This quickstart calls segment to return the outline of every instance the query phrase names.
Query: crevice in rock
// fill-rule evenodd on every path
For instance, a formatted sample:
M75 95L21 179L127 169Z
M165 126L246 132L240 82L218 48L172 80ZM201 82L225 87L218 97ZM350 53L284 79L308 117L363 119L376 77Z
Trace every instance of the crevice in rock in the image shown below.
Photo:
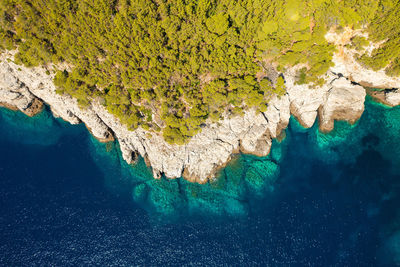
M268 123L269 123L269 119L267 117L264 112L261 112L262 115L267 122Z

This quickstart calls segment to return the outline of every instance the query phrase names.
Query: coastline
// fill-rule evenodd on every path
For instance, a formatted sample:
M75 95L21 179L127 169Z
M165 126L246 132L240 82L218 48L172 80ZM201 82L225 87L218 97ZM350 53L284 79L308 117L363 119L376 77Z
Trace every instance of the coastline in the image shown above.
M10 110L16 111L20 111L18 107L14 105L7 103L0 102L0 107L2 107L6 108Z
M44 107L44 103L40 100L36 98L26 107L26 108L22 110L16 105L5 102L1 102L0 100L0 107L2 107L15 111L20 111L27 115L27 116L32 117L36 115L42 111Z
M182 176L183 178L190 182L203 184L214 178L217 172L225 167L239 154L244 154L253 155L259 157L267 156L270 152L272 139L268 132L266 132L263 137L257 140L256 150L246 150L239 141L238 147L234 150L228 159L223 163L214 166L207 179L200 179L195 175L190 174L187 168L183 169ZM350 115L343 110L333 114L328 124L329 126L323 126L322 113L324 109L320 106L317 111L317 115L319 123L319 130L323 133L328 133L333 130L333 124L335 120L340 121L346 121L350 124L356 123L364 111L364 108L356 114ZM26 109L22 111L15 105L1 102L0 106L15 111L20 111L30 117L35 116L43 110L44 104L40 99L34 98L31 105ZM373 100L388 107L393 107L396 105L392 105L385 99L385 93L388 90L372 90L369 88L365 88L366 93L371 96ZM116 138L109 128L108 130L108 135L104 138L96 136L90 127L83 121L82 122L87 129L99 142L104 143L113 142ZM311 127L301 119L304 114L298 113L291 102L290 109L290 113L305 130ZM273 139L278 141L285 137L285 129L286 129L290 121L286 123L279 122L282 125L277 125L276 131L276 135ZM144 161L148 167L152 168L151 162L146 155ZM127 163L134 164L137 158L133 155L132 161ZM179 178L177 177L167 177L170 178ZM158 179L162 177L154 177ZM391 93L394 90L390 90ZM52 110L54 109L50 106Z
M20 110L30 116L40 111L44 103L48 104L55 117L59 117L72 124L84 123L93 136L102 142L118 140L124 160L131 164L140 154L152 169L154 178L159 179L163 174L168 178L182 177L191 182L205 183L214 177L217 171L231 160L233 155L238 153L251 154L261 157L269 154L273 139L281 137L289 123L292 114L304 128L312 128L318 116L320 131L326 133L333 129L334 121L346 121L353 124L360 118L364 110L365 97L370 90L359 85L367 83L375 88L400 88L400 78L386 76L383 71L373 72L365 69L356 62L351 51L346 48L340 38L333 33L328 33L326 37L339 46L339 52L334 54L333 61L334 65L325 76L326 83L317 89L309 85L296 85L296 68L290 69L284 73L286 94L279 98L275 96L269 101L267 112L257 113L254 109L247 110L243 116L226 117L217 123L207 123L205 127L187 143L183 145L173 145L166 143L161 135L147 131L141 128L131 131L109 112L95 99L89 107L82 109L74 98L57 94L53 82L54 74L49 73L48 69L53 70L54 66L27 68L13 63L14 51L9 51L0 55L0 102L5 106ZM391 106L400 105L400 89L391 89L374 97Z

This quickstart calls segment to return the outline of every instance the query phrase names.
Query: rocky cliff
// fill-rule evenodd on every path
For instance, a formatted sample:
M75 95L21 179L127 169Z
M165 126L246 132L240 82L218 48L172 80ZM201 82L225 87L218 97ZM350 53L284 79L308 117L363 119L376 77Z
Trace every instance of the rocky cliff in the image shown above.
M377 92L377 97L383 102L392 106L400 105L400 79L386 76L384 71L375 72L365 69L355 61L351 51L344 46L346 34L339 36L329 32L326 37L339 46L333 60L335 64L326 75L326 83L318 88L295 84L295 69L287 71L284 76L288 93L279 98L275 97L269 102L267 112L257 113L253 110L248 110L245 115L225 119L216 123L209 123L185 145L171 145L165 142L161 136L147 131L140 128L134 131L130 131L105 109L96 99L89 108L80 108L76 100L68 96L57 94L53 81L52 67L27 68L13 63L14 52L10 51L0 55L0 105L20 110L28 115L32 115L41 110L43 103L49 104L53 114L73 124L84 123L94 136L102 141L118 140L124 159L129 163L133 162L139 153L151 167L155 178L159 177L163 174L169 178L183 177L192 182L204 183L214 176L216 170L228 162L235 153L241 152L264 156L269 153L272 139L278 137L287 126L291 115L295 116L304 127L310 128L319 116L320 129L326 132L332 130L335 120L345 120L353 124L363 114L366 89L360 85L378 88L387 88L391 90Z

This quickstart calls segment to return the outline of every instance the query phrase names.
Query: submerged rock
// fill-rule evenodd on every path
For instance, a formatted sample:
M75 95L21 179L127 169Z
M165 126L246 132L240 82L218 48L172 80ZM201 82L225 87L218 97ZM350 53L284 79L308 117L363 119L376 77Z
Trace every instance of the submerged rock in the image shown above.
M142 183L137 185L133 188L132 196L133 198L136 202L141 202L145 201L147 197L148 191L147 185L145 183Z
M245 176L245 180L248 185L255 191L259 191L266 187L266 186L274 184L274 183L279 175L279 170L280 172L279 166L275 163L266 159L265 161L258 161L253 164L247 171Z

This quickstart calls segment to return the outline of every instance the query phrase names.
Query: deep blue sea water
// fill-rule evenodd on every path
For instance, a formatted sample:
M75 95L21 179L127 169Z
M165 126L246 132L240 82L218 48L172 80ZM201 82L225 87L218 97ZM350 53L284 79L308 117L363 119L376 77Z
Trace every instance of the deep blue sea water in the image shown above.
M318 133L317 125L306 131L292 118L283 143L274 142L271 155L264 158L242 155L237 156L218 176L218 180L206 185L191 184L182 180L153 179L142 159L134 166L127 165L121 158L117 143L101 144L93 139L83 125L73 126L52 117L48 109L33 118L0 108L0 266L183 265L258 265L281 266L389 266L400 265L400 108L386 108L367 99L365 112L359 122L352 126L342 122L335 124L335 130L327 135Z

